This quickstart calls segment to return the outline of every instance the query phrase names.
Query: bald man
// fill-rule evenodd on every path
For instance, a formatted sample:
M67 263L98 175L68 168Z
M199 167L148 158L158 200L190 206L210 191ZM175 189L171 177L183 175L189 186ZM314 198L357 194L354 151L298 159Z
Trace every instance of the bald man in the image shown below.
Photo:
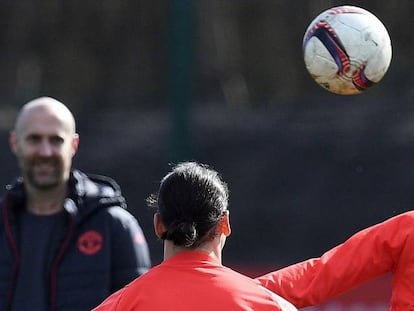
M22 106L9 139L10 146L18 161L22 176L9 186L0 202L0 310L12 311L37 310L75 311L90 310L110 294L147 271L150 266L150 259L147 244L142 231L137 221L126 209L126 203L116 182L108 177L86 174L78 170L72 169L72 160L78 149L79 140L73 115L65 105L51 97L40 97Z

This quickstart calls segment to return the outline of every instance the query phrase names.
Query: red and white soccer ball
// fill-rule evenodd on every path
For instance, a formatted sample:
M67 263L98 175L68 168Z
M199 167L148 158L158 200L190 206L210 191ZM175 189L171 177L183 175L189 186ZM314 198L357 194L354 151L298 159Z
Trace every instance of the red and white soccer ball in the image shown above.
M383 24L375 15L364 9L353 6L339 6L327 10L318 15L309 25L304 35L303 44L304 61L307 69L314 80L324 88L336 94L347 95L359 94L380 81L387 71L391 61L392 55L391 41L388 32Z

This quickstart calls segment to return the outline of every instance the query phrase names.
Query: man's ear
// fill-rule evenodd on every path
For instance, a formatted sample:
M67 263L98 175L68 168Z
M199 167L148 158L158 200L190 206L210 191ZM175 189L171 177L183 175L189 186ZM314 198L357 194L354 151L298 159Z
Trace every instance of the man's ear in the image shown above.
M154 225L154 229L155 233L158 238L161 238L165 231L165 229L164 224L163 224L159 213L155 213L154 216L153 221Z
M227 237L228 236L231 234L231 228L229 218L229 212L227 209L224 213L219 225L220 231L222 233Z
M13 130L11 133L10 131L9 138L9 144L10 148L12 151L12 152L16 154L17 150L17 136L15 132Z
M79 136L76 132L73 136L72 141L72 155L74 156L76 153L79 147Z

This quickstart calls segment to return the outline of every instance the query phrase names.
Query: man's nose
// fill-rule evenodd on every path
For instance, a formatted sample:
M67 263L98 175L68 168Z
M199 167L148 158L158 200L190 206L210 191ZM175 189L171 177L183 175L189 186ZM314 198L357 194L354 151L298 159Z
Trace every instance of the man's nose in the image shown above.
M39 146L39 154L43 156L51 156L53 153L53 148L51 144L48 141L44 140L46 141L42 141L42 142Z

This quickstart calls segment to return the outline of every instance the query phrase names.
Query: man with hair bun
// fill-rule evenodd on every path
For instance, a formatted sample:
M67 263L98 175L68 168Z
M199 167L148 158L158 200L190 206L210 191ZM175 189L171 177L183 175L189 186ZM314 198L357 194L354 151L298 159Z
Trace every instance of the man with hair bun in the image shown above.
M262 310L289 311L297 310L290 303L260 286L256 281L222 265L222 252L226 239L231 233L229 218L227 185L221 179L216 171L195 162L184 162L174 167L161 181L158 194L149 197L148 204L156 209L154 216L154 229L157 236L164 241L164 261L125 287L109 297L93 311L135 311L154 311L158 310L169 311L185 310L210 311Z

